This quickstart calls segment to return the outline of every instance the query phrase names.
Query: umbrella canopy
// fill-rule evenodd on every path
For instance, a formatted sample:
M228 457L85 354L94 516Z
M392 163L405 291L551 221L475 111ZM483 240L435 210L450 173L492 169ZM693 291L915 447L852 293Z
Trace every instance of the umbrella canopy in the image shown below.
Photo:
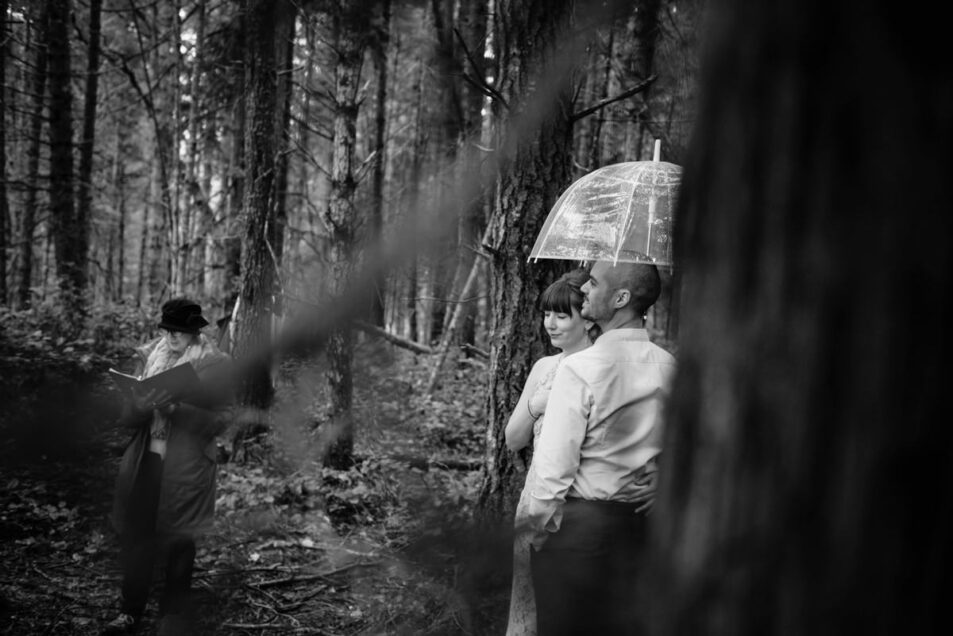
M681 166L657 160L619 163L603 167L575 181L562 195L551 210L530 254L531 259L557 259L620 262L649 262L661 265L672 265L672 244L671 237L672 219L681 177Z

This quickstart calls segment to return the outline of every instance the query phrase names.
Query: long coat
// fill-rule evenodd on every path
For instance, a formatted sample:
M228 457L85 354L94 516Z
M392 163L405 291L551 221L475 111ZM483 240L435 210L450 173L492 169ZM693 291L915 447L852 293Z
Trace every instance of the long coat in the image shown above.
M203 388L201 396L191 400L198 403L179 403L172 414L162 472L157 515L156 532L160 534L185 534L194 536L210 529L214 512L217 450L215 437L227 427L229 398L226 371L228 357L216 350L214 358L203 360L195 366ZM122 535L126 522L129 498L144 454L149 446L152 411L137 411L131 408L120 420L120 424L134 431L122 457L116 482L112 521L117 531Z

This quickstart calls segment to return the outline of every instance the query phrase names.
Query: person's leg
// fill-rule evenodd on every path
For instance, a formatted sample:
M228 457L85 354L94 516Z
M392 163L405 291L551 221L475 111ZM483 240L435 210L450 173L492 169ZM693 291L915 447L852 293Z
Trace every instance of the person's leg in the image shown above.
M145 609L151 585L157 546L155 530L162 465L162 460L157 454L147 452L144 455L134 482L127 511L124 533L121 539L121 563L123 574L121 611L138 619Z
M196 548L194 540L191 536L183 535L176 535L165 542L166 559L165 580L163 591L160 601L160 615L176 615L189 613L190 609L189 600Z
M625 636L639 636L646 633L644 624L647 610L651 601L647 596L651 590L639 586L643 565L646 561L644 552L647 535L647 521L644 514L616 515L612 520L610 543L610 550L614 557L607 565L607 578L610 582L609 590L610 594L609 621L609 633Z
M566 505L560 530L549 537L541 550L532 554L532 575L536 599L538 634L542 636L611 633L608 629L610 615L606 573L611 557L605 537L604 516L598 507L571 500Z

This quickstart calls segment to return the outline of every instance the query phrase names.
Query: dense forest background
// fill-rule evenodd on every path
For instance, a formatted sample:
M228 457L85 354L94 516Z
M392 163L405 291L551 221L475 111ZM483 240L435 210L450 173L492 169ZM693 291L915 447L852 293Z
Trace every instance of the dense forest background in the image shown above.
M0 3L3 77L0 141L0 343L5 454L12 459L8 484L53 480L42 466L53 457L72 484L102 484L101 497L67 496L48 515L34 490L9 504L9 544L56 555L49 541L24 544L67 510L85 535L55 545L82 543L109 568L110 535L102 516L114 454L123 442L108 431L117 405L102 372L129 364L130 348L154 335L158 307L169 298L187 294L201 303L212 324L206 331L239 362L239 409L226 437L217 537L208 567L247 570L250 564L221 547L226 539L266 546L275 509L292 536L323 537L313 511L326 511L337 535L371 532L374 546L421 555L430 566L406 583L428 600L415 610L383 609L355 619L348 609L313 621L350 627L390 621L420 629L435 605L448 610L444 619L429 619L435 634L463 620L469 630L504 619L510 518L529 458L506 452L501 433L531 365L547 348L535 303L539 292L571 262L526 260L531 246L556 197L575 179L609 163L650 159L657 139L665 161L681 162L694 121L700 3L444 0L278 1L266 0L59 0ZM679 316L671 272L665 272L667 294L649 318L655 340L674 350ZM100 600L73 622L74 629L91 629L111 597L103 584ZM420 589L435 582L468 599L466 605ZM485 563L489 554L498 567L458 577L462 562ZM101 471L70 463L79 454L102 458ZM32 573L11 580L14 599ZM406 478L407 470L426 473L424 486ZM9 624L37 625L27 612ZM301 555L291 550L285 563L300 567Z
M183 294L199 300L221 329L221 342L238 356L266 342L293 316L327 306L349 293L357 305L348 316L348 329L328 334L333 415L345 418L351 399L350 361L355 327L435 356L431 391L448 353L491 356L491 334L514 341L508 357L542 351L540 334L518 312L532 313L533 298L559 264L510 265L523 260L554 197L574 179L608 163L647 159L659 138L667 161L680 161L693 120L697 8L691 3L515 3L460 0L424 2L106 2L4 3L2 157L0 294L7 322L42 313L57 322L55 336L79 341L115 319L113 314L152 316L163 300ZM245 402L263 407L270 402L269 380L258 374L245 393ZM664 304L653 324L671 341L677 324ZM558 135L551 135L543 119L559 120Z
M943 20L859 1L572 2L568 0L220 2L55 0L43 3L3 1L0 142L0 428L0 536L0 623L9 633L93 632L114 606L116 545L104 518L121 439L107 429L117 407L102 373L152 333L158 304L175 294L192 294L206 307L217 339L242 362L241 403L221 473L215 534L199 554L196 590L208 633L500 633L505 616L510 538L505 530L527 458L505 452L500 433L532 361L545 351L534 304L539 291L567 263L526 261L549 206L572 180L606 163L647 158L654 139L662 140L662 158L685 166L674 239L679 264L648 324L654 340L676 352L680 366L669 404L660 492L643 595L654 634L948 634L945 600L953 566L953 452L943 371L950 357L953 92Z

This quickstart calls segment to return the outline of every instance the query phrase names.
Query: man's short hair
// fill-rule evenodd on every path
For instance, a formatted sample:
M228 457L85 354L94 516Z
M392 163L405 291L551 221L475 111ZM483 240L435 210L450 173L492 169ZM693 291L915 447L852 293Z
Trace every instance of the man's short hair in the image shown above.
M620 273L619 287L630 290L632 298L631 303L637 315L642 316L658 299L661 292L661 281L657 267L650 263L629 263Z

